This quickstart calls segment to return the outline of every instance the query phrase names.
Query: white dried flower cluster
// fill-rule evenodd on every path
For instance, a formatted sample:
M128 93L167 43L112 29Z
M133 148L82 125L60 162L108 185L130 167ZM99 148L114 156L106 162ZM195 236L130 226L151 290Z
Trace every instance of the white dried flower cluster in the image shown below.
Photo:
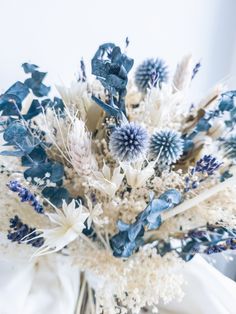
M111 314L122 313L126 314L130 312L138 314L140 309L148 305L157 306L160 301L167 303L174 299L181 300L183 296L182 287L184 281L180 271L185 265L174 254L170 254L162 258L158 255L154 249L150 248L141 249L140 252L125 262L112 256L110 252L106 251L89 251L82 245L74 248L73 254L73 257L76 253L75 262L81 269L85 271L86 277L91 287L97 291L98 309L100 308L101 313ZM120 300L118 305L116 301L117 297ZM79 259L77 256L76 252L79 252Z

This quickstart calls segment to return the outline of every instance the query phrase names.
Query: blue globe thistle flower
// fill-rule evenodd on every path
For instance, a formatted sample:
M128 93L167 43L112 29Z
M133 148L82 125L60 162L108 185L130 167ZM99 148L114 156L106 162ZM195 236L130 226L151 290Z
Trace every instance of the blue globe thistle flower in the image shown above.
M171 130L160 130L162 131L158 131L153 134L150 140L150 152L153 157L156 158L159 156L159 162L162 164L169 165L176 162L181 156L183 152L184 142L181 138L179 133L175 131Z
M117 158L121 161L134 161L138 159L145 154L148 146L148 136L147 132L145 128L132 122L131 123L127 123L115 128L110 137L110 141L109 145L111 152L115 158Z
M136 70L135 75L135 83L140 91L142 92L146 92L148 87L152 86L156 87L158 82L159 87L161 87L162 83L168 81L168 72L167 67L162 59L148 59L141 63Z
M225 157L227 157L227 158L236 160L236 136L230 136L229 138L224 141L223 146L223 147L225 151Z

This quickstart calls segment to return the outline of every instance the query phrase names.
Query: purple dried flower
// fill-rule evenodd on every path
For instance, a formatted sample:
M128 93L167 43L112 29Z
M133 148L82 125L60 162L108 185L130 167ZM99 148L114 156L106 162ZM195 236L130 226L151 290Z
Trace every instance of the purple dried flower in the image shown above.
M7 185L10 190L14 192L17 192L21 200L21 202L28 202L34 209L37 213L41 214L44 212L43 207L36 198L36 196L30 192L27 188L21 186L21 185L18 181L14 180L15 181L10 181Z
M203 174L206 173L209 175L212 175L222 164L222 162L218 162L216 158L210 155L205 155L198 161L197 162L195 168L192 169L193 174L197 172L199 172Z
M196 63L195 67L193 69L192 78L191 79L193 80L195 76L198 72L201 66L201 63L199 62L197 63Z
M10 219L10 228L13 230L9 230L8 233L7 238L11 241L20 243L23 239L27 238L27 244L31 244L34 247L40 247L43 245L44 241L45 240L41 237L37 238L34 238L39 235L35 232L35 228L31 228L27 225L22 222L20 218L16 215L15 217Z

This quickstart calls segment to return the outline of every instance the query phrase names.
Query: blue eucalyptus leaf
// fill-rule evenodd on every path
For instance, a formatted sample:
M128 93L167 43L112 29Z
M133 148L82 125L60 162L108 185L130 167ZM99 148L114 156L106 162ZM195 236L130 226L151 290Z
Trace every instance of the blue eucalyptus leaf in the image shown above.
M1 115L4 116L19 116L22 108L22 103L19 97L15 95L9 94L5 94L0 96L0 111L2 111Z
M118 220L117 222L117 226L120 232L121 231L127 231L129 229L130 225L123 222L124 221Z
M191 151L193 149L194 145L193 141L189 139L184 139L184 152L186 152L186 153Z
M234 107L234 99L226 95L224 95L221 100L219 104L219 110L223 112L226 111L231 111Z
M62 100L63 99L57 98L59 97L54 97L53 101L50 101L49 105L48 103L48 107L53 108L56 112L58 114L63 112L65 108L65 106Z
M34 148L30 154L29 153L29 157L33 160L34 163L28 158L25 156L22 157L22 165L26 167L33 166L34 164L38 164L43 163L46 161L47 157L47 155L44 149L40 146L39 146L35 148Z
M105 84L105 88L109 90L111 86L113 90L121 90L125 88L127 84L127 79L125 79L121 78L116 75L112 73L108 75L107 76L106 81L101 81L104 86ZM113 93L114 95L114 92Z
M29 89L23 83L19 81L18 81L10 87L5 93L5 94L17 96L21 102L24 100L29 93Z
M17 157L21 157L25 155L25 152L20 150L15 151L17 150L13 151L1 151L0 154L2 156L10 156Z
M32 73L38 69L38 66L34 64L24 63L22 65L23 69L26 74L28 73Z
M125 244L129 243L128 234L128 232L126 231L122 231L113 236L110 240L110 244L113 251L114 256L118 256L118 257L122 256L123 249L125 245Z
M32 144L32 140L31 135L28 134L28 132L27 128L18 121L12 121L8 126L6 130L4 131L3 138L7 143L9 145L11 145L20 150L22 151L22 156L28 154L34 149L34 145Z
M7 142L10 142L21 143L28 134L27 128L19 122L17 121L13 121L15 122L10 123L3 135L3 139Z
M40 97L42 97L47 96L50 90L50 87L48 87L42 83L38 82L40 81L36 81L32 78L30 78L24 81L25 85L26 85L31 89L35 96Z
M60 163L54 162L45 162L47 163L39 164L37 163L32 167L24 171L24 176L26 180L29 177L31 177L33 183L38 183L33 179L36 178L41 178L41 179L45 178L46 173L49 173L50 175L50 181L56 183L61 180L64 174L63 164L62 166Z
M42 83L42 82L46 76L48 74L45 72L36 71L32 72L32 81L33 79L35 83Z
M126 258L130 257L133 253L136 250L137 246L136 242L130 242L126 243L123 249L121 257Z
M169 202L168 202L164 199L153 199L150 204L151 208L151 213L155 213L157 212L159 213L169 208Z
M182 196L180 192L178 190L174 189L169 189L160 196L159 199L163 200L169 203L171 208L172 206L173 204L174 206L179 204L182 200Z
M212 126L211 123L208 122L205 118L201 118L198 123L196 127L197 132L207 132L211 127Z
M156 213L154 214L150 214L147 219L148 219L149 224L148 225L148 230L153 230L157 229L161 226L162 222L161 216Z
M58 207L61 207L62 205L62 200L65 200L67 204L69 200L69 193L66 188L60 187L46 187L42 192L43 196L47 199L53 204Z
M95 96L93 94L92 96L92 100L94 100L106 113L107 111L107 114L115 117L119 117L121 113L119 110L120 109L115 108L110 105L105 103L101 100Z
M137 222L133 224L132 224L128 230L128 237L131 242L135 241L137 237L143 236L144 232L144 228L142 224L143 223Z
M42 112L42 107L40 103L37 99L34 99L32 102L28 111L27 114L23 115L23 116L25 120L30 120L35 117L40 113Z

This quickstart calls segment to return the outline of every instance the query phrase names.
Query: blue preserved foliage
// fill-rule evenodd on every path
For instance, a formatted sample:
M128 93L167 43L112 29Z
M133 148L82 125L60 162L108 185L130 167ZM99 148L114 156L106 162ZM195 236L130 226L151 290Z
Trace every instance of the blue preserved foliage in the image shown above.
M63 180L64 172L63 165L48 158L46 151L48 144L44 140L44 131L39 129L31 123L31 119L50 108L54 110L56 114L62 116L64 109L64 105L61 99L56 97L52 100L48 98L41 100L40 98L48 95L50 88L43 83L46 73L40 72L38 66L33 64L25 63L22 66L25 72L32 76L23 82L17 82L10 87L4 94L0 96L0 107L1 115L8 117L1 124L3 135L5 142L4 146L9 147L12 149L0 151L0 154L4 156L13 156L21 158L22 164L26 168L23 172L25 179L31 178L31 183L38 185L40 179L40 187L44 190L47 186L48 181L57 185L50 188L50 194L51 201L61 205L62 198L69 199L69 194L66 189L61 187ZM27 112L22 114L22 104L31 90L36 97L32 101ZM53 196L59 191L57 198Z
M114 256L126 258L133 254L140 246L144 244L143 236L146 230L151 230L158 229L161 224L161 213L166 210L172 208L177 205L182 201L182 197L180 192L176 190L172 189L162 194L157 200L151 195L150 201L148 205L136 218L135 222L131 224L127 224L121 221L118 221L117 225L119 232L110 239L110 243L113 251Z
M132 67L134 62L131 58L127 57L123 52L122 54L120 47L119 47L112 43L105 43L99 47L93 58L91 63L92 67L92 72L102 84L109 95L109 99L108 103L111 108L107 107L106 104L94 96L93 100L106 111L109 115L122 117L122 113L126 116L125 101L126 91L126 87L128 80L128 74ZM113 107L115 111L111 110ZM116 114L118 110L119 114Z

